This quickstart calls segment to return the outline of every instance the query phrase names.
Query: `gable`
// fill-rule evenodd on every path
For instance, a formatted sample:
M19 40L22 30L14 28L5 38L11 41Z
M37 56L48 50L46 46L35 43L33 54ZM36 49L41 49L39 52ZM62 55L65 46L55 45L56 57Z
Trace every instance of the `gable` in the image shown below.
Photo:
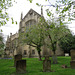
M26 19L24 18L34 17L36 15L40 17L41 15L32 9L30 9L28 13L27 13L23 19L24 20Z

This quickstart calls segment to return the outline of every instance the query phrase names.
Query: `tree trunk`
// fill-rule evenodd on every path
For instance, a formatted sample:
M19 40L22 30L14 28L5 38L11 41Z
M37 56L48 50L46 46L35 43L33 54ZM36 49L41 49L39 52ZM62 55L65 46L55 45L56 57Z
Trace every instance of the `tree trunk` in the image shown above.
M55 55L55 51L53 51L54 53L52 57L53 61L53 64L57 64L58 63L57 60L57 56Z
M31 46L29 44L29 47L28 58L32 57L31 56Z
M41 60L41 55L40 51L38 51L39 57L40 62L42 59Z

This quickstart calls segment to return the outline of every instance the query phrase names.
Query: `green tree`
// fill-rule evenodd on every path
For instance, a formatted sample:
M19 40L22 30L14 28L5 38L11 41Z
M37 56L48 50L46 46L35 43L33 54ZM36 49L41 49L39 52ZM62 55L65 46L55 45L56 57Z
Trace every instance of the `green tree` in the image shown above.
M3 37L4 36L0 35L0 56L3 54L4 50L4 48Z
M75 49L75 35L69 34L64 37L63 36L61 40L60 41L60 46L64 51L64 53L70 53L71 48L72 49Z
M9 7L13 6L13 2L15 2L15 0L0 0L0 26L2 26L8 23L6 22L9 21L9 16L7 10ZM11 19L12 21L12 25L14 22L14 21L12 17ZM16 23L17 25L17 22ZM2 30L1 29L1 31L2 31Z
M41 18L39 23L37 24L39 25L35 25L30 28L26 33L24 33L26 37L24 40L24 42L31 46L36 47L38 51L39 57L40 59L40 55L41 47L45 45L49 48L50 48L50 51L51 49L54 53L54 57L55 55L56 47L57 43L62 37L63 35L63 37L69 33L70 33L69 29L64 25L61 25L59 20L59 22L53 20L51 21L52 20L47 20L47 21L43 18ZM58 62L54 61L52 62L56 63Z
M66 27L68 26L62 25L61 26L60 21L54 21L54 19L52 20L48 20L46 25L45 26L45 36L48 36L44 39L48 38L46 39L49 39L45 42L49 48L53 51L54 55L53 57L55 57L54 60L56 58L57 59L55 56L56 53L55 52L57 48L57 45L61 38L66 36L66 35L70 33L70 30ZM57 61L53 60L53 63L57 63Z
M7 14L7 9L12 6L12 1L10 0L0 0L0 26L1 26L5 25L8 20L9 22L8 12Z
M25 34L24 32L25 36L24 34L25 37L23 41L25 43L28 45L29 45L36 48L38 52L39 58L40 61L41 59L41 55L40 51L41 53L41 48L43 45L43 38L44 40L43 34L43 30L44 29L40 28L40 22L38 25L34 25L27 30Z

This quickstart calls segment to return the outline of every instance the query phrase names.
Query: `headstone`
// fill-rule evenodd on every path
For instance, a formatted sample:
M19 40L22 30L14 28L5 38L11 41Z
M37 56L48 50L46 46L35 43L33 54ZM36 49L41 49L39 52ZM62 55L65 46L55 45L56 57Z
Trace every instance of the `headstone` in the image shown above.
M71 68L74 69L75 69L75 61L70 61Z
M43 72L51 72L51 60L49 60L49 56L45 56L45 60L43 60Z
M52 56L53 62L53 64L57 64L58 63L57 60L57 56L55 55Z
M65 53L65 57L69 56L69 53Z
M72 50L70 51L71 55L71 61L74 60L75 60L75 50Z
M26 73L26 60L18 60L16 63L16 73Z
M4 58L4 55L2 55L2 58Z
M71 58L70 65L72 69L75 69L75 50L71 50L70 52L71 54Z
M16 61L21 60L22 60L22 55L20 54L16 55L14 57L14 66L16 66Z

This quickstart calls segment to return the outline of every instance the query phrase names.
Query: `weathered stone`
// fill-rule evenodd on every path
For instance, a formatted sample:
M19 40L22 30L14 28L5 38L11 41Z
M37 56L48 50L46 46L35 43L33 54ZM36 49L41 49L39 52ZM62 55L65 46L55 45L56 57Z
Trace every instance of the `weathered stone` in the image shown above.
M55 55L52 56L53 62L53 64L57 64L58 63L57 60L57 56Z
M70 61L71 68L74 69L75 69L75 61Z
M14 66L16 66L16 61L21 60L22 60L22 55L20 54L16 55L14 57Z
M75 69L75 50L71 50L70 53L71 51L71 58L70 65L72 69Z
M45 60L43 60L43 72L50 72L51 70L51 60L49 60L49 56L45 56Z
M16 73L25 73L26 71L26 60L18 60L16 63Z
M71 55L71 61L74 60L75 60L75 50L72 50L70 51Z
M69 56L69 53L65 53L65 57Z

